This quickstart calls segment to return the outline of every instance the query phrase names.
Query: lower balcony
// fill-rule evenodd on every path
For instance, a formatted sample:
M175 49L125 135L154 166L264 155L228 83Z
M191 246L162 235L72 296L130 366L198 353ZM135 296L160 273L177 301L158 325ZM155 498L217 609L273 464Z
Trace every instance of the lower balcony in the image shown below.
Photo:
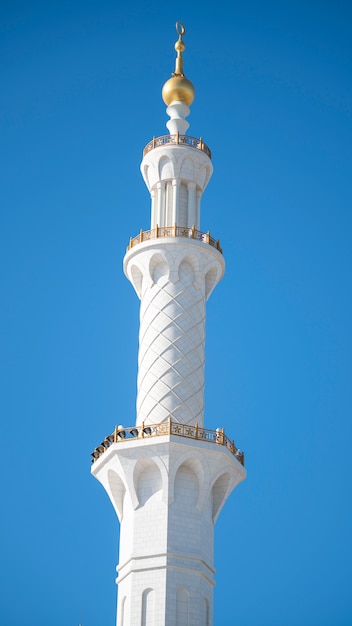
M113 432L105 438L99 446L97 446L91 454L93 463L113 444L122 442L128 440L136 440L167 435L171 435L209 442L218 445L225 446L244 467L244 452L235 446L234 441L229 439L226 435L223 429L210 430L196 426L186 425L170 420L157 424L126 427L120 426L116 426Z

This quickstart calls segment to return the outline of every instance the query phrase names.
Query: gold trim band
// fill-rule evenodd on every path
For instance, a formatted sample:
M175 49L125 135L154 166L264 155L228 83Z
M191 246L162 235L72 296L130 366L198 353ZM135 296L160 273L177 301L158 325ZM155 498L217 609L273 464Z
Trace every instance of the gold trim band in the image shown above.
M244 466L244 452L236 447L233 440L231 441L225 434L224 429L211 430L199 427L197 423L195 426L173 422L170 417L167 421L157 424L136 426L128 427L116 426L113 432L105 438L103 442L93 451L92 456L93 463L114 443L120 443L127 440L136 440L147 437L147 438L159 436L171 435L193 439L224 446L231 452L240 463Z

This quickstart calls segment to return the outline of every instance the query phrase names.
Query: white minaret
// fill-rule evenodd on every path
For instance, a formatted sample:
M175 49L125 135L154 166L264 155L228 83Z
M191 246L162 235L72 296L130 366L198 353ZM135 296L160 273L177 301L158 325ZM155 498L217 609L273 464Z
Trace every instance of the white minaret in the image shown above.
M210 150L202 140L187 136L189 106L194 98L194 87L183 73L184 26L177 22L178 40L175 45L177 54L175 71L163 87L162 96L167 107L169 135L155 138L145 147L141 168L142 174L151 196L151 229L131 239L124 260L124 271L141 301L139 343L137 413L135 426L118 426L93 453L92 474L104 485L120 521L120 547L117 583L118 587L117 626L213 626L214 551L214 524L229 494L246 476L243 455L221 429L209 430L204 428L204 365L206 301L223 275L225 266L219 242L200 230L200 199L213 171Z

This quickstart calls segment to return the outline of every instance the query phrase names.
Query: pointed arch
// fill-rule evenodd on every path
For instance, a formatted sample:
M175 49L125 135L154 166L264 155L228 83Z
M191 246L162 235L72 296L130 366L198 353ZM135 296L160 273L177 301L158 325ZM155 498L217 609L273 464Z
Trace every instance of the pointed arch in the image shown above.
M189 626L190 597L189 592L183 588L178 588L176 596L176 626Z
M166 257L160 252L156 252L150 257L149 264L149 271L151 279L153 283L158 283L162 280L164 283L169 277L170 270L168 262Z
M220 476L216 480L212 488L212 515L214 524L226 500L229 491L230 479L230 475L227 471Z
M205 279L205 296L206 300L208 299L216 285L218 281L218 268L217 266L213 266L206 272Z
M141 298L142 292L143 276L142 272L139 267L135 264L133 264L130 269L131 282L139 298L140 300Z
M171 180L174 176L174 164L172 160L169 156L163 155L160 159L158 165L159 176L159 180Z
M192 181L195 179L195 175L196 165L193 159L189 155L183 159L181 164L180 171L180 178L184 180L188 180Z
M110 489L111 497L112 502L119 520L121 522L123 515L123 510L124 500L126 492L126 488L123 481L119 475L113 470L108 470L108 484Z
M198 488L198 497L195 505L198 510L203 510L205 500L207 496L207 492L206 485L208 484L209 476L209 468L202 455L188 452L180 457L170 470L169 483L169 505L175 500L175 487L177 472L182 466L190 469L193 473L197 480Z
M143 591L142 596L142 611L141 626L154 626L155 622L155 594L154 589L148 588Z

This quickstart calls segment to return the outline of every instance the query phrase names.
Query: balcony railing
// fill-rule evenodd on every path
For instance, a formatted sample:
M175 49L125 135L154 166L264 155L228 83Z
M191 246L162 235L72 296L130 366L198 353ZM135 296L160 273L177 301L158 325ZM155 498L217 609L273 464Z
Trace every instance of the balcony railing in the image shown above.
M175 224L174 226L164 227L160 227L157 225L154 229L146 231L141 230L139 234L135 237L130 239L129 245L127 247L127 251L136 245L145 241L156 238L169 237L183 237L200 241L208 244L215 248L222 254L222 250L220 244L220 240L216 240L210 236L210 232L204 233L195 229L193 225L191 228L185 227L180 227Z
M210 430L200 427L181 424L170 419L168 421L157 424L136 426L126 428L121 426L117 426L114 431L103 440L103 441L91 454L93 464L113 443L120 443L127 440L135 440L166 435L173 435L208 442L219 445L225 446L244 467L244 452L240 450L235 446L234 441L230 440L224 433L224 429Z
M155 148L165 145L169 144L176 145L184 145L192 147L202 151L211 159L211 152L208 146L203 142L202 138L197 138L190 136L177 134L167 135L158 137L154 137L145 147L143 153L143 157L148 153Z

